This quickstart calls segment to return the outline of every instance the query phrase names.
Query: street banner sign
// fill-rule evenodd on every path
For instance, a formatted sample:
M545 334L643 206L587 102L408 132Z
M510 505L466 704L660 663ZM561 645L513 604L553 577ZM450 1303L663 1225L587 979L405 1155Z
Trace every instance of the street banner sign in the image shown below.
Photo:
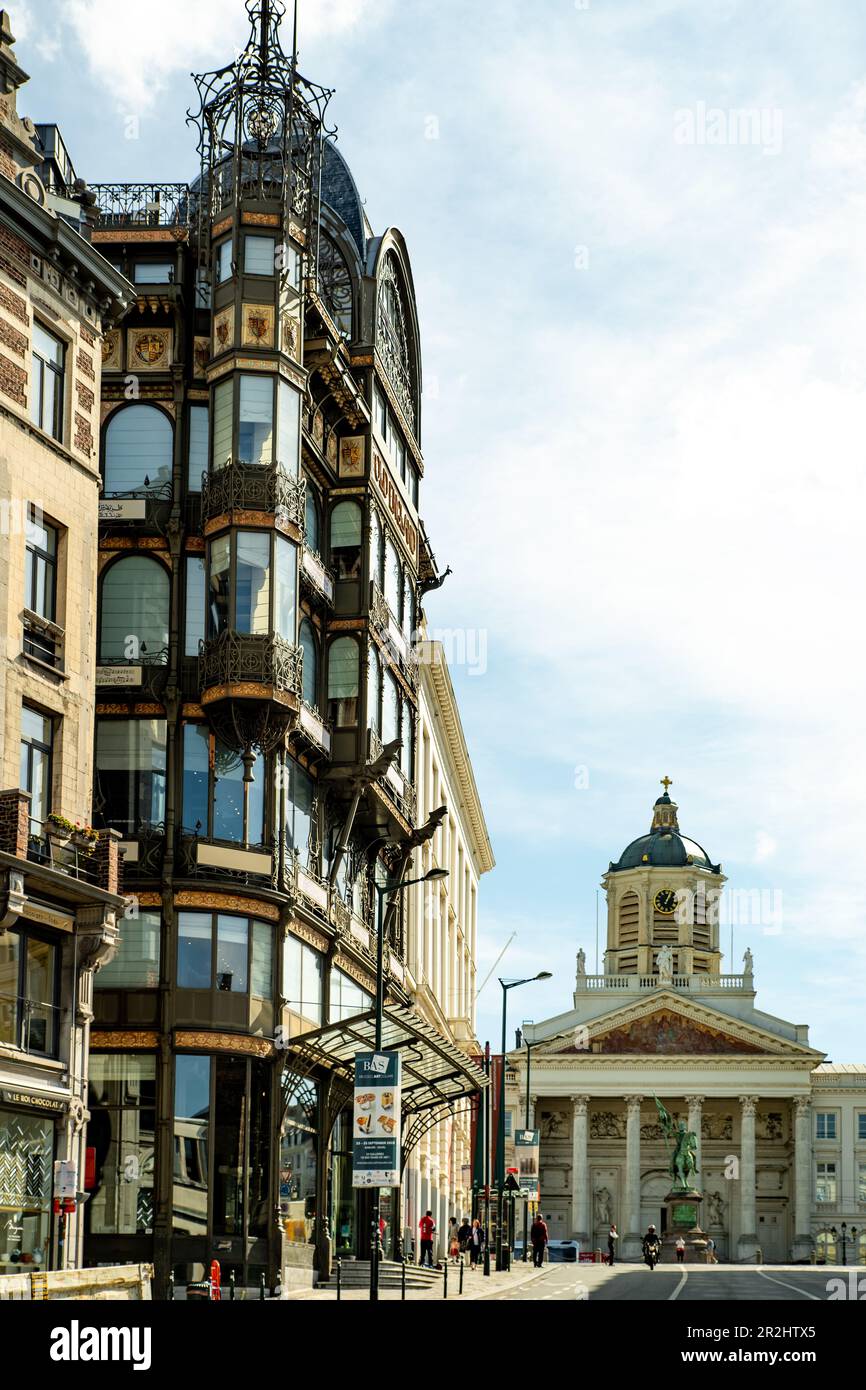
M537 1201L539 1197L539 1178L540 1134L538 1130L521 1129L515 1131L514 1144L515 1158L518 1168L518 1179L520 1195L524 1200Z
M398 1053L358 1053L355 1058L355 1080L353 1114L353 1187L395 1187L399 1185L401 1169L401 1063Z

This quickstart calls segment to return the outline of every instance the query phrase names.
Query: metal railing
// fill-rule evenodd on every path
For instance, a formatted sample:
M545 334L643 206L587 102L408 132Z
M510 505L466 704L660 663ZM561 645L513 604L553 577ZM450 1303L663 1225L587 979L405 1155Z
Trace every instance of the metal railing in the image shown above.
M66 832L50 823L31 819L27 857L29 861L61 872L74 879L96 885L98 881L98 870L93 851L83 837L78 837L77 832Z
M295 476L286 470L282 464L257 465L231 460L202 477L201 516L203 522L238 510L268 513L292 523L302 530L304 526L306 499L306 480Z
M54 623L29 609L24 611L23 618L24 635L23 640L23 648L24 654L57 672L62 672L64 668L63 649L64 630Z
M61 1008L49 1002L33 1000L18 994L13 995L0 993L0 1042L17 1047L26 1053L50 1057L56 1053Z
M277 635L247 635L228 630L215 639L202 643L199 659L199 684L202 691L225 685L246 683L273 687L280 691L300 696L302 689L303 651Z
M101 183L88 186L95 196L99 217L98 228L102 230L117 228L169 228L188 229L196 218L198 205L197 196L186 184L122 183Z

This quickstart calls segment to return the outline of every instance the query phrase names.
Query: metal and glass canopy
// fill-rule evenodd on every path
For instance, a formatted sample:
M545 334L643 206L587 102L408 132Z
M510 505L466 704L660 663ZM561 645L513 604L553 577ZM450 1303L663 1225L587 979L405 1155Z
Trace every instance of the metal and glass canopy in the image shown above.
M486 1088L489 1082L482 1069L463 1051L445 1038L413 1009L392 1004L385 1007L383 1015L382 1051L399 1051L402 1062L402 1109L405 1116L469 1096ZM318 1065L331 1069L349 1085L353 1085L355 1053L375 1051L376 1014L374 1009L292 1039L289 1049L292 1066L305 1072Z

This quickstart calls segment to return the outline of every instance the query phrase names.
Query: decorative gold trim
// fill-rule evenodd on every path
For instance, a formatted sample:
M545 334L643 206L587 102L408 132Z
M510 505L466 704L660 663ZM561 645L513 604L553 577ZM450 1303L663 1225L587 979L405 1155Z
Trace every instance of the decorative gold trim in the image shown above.
M100 715L122 714L128 717L131 712L133 716L164 718L166 712L164 706L157 704L137 704L119 703L100 703L96 705L95 714Z
M242 213L242 225L261 226L279 228L281 224L281 220L278 214L257 213L246 211Z
M91 1031L90 1038L90 1052L122 1050L136 1051L141 1050L156 1050L159 1046L159 1034L154 1031Z
M350 976L358 983L369 992L375 995L376 991L375 980L348 957L339 953L335 958L333 964Z
M162 907L162 894L153 892L135 894L139 906L146 907Z
M280 908L273 904L229 893L184 891L176 893L174 897L175 908L201 908L209 910L221 910L237 912L258 917L277 922L280 916Z
M304 941L323 953L327 953L329 946L329 941L327 937L306 924L293 918L288 924L288 933Z
M273 1044L267 1040L236 1034L229 1034L206 1031L176 1030L174 1037L175 1049L215 1051L238 1053L263 1059L267 1059L275 1055L276 1050Z
M203 719L205 716L205 711L199 704L191 703L183 704L182 711L182 717L185 719Z
M216 239L233 226L233 217L231 214L218 222L213 224L211 234L213 239Z

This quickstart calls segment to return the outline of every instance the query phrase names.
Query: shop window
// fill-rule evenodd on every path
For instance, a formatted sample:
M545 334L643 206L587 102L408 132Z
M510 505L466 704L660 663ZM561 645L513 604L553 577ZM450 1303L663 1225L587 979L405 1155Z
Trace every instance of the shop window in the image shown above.
M173 462L173 426L168 416L154 406L137 404L122 408L112 415L105 436L105 495L109 497L156 492L170 494Z
M60 442L63 438L64 394L66 343L43 327L37 320L33 322L33 345L31 359L30 415L33 422L37 427Z
M166 722L162 720L102 720L98 722L96 746L96 802L104 824L129 835L163 824L165 817L166 750Z
M0 1043L40 1056L53 1057L57 1053L59 1013L59 947L29 930L15 930L0 936Z
M288 1076L287 1101L280 1141L280 1183L279 1190L280 1216L286 1239L292 1244L307 1245L313 1237L316 1212L316 1181L318 1142L318 1088L316 1082L304 1078Z
M188 480L188 488L191 493L200 493L202 488L202 477L208 470L208 463L210 443L209 438L209 411L206 405L192 405L189 411Z
M40 509L29 503L27 509L26 536L25 584L24 603L28 613L54 625L57 617L57 566L59 546L59 533L57 528L47 523ZM24 650L26 654L52 667L58 666L59 643L56 635L25 619Z
M115 958L96 973L94 983L96 989L151 989L159 986L161 946L161 917L159 912L139 909L136 915L123 918L120 923L120 939Z
M188 657L196 657L199 653L200 643L205 639L206 619L206 569L204 557L200 555L186 556L185 632L184 641L184 654Z
M338 580L358 580L361 572L362 538L362 514L360 506L353 502L341 502L334 507L331 516L330 538L331 564Z
M244 260L244 271L245 275L274 276L276 267L276 242L274 237L248 234L245 239Z
M318 646L313 627L308 619L304 619L300 626L300 643L303 653L303 698L310 707L317 710L319 705L318 688Z
M289 1010L311 1028L321 1026L323 1022L323 971L324 957L310 946L289 934L284 941L282 992Z
M173 1228L176 1234L206 1236L208 1224L208 1197L211 1071L212 1059L202 1055L179 1055L175 1059L173 1214Z
M169 573L162 563L147 556L131 555L116 561L108 567L102 578L100 616L100 662L107 664L166 664L168 660L170 591Z
M129 1235L152 1234L154 1216L155 1127L156 1103L156 1057L135 1052L106 1054L91 1054L88 1075L89 1083L87 1144L91 1154L93 1181L84 1210L88 1235Z
M55 1125L53 1121L1 1107L0 1112L0 1274L18 1274L48 1269L50 1260L52 1185Z
M51 808L53 761L55 730L54 719L31 706L23 705L21 719L20 768L20 787L30 794L31 834L37 836L42 834Z
M357 642L351 638L339 638L330 645L328 659L328 696L329 708L328 717L333 727L339 729L356 727L358 715L359 671L359 650Z

